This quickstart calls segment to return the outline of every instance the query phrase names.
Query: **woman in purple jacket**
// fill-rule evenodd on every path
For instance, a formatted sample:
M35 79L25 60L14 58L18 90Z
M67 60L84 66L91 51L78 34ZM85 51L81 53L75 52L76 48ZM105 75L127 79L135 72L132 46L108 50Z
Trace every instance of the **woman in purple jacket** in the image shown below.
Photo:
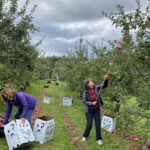
M26 118L29 122L31 127L32 127L32 125L31 121L32 115L36 106L36 102L37 102L36 98L32 96L22 92L18 92L15 90L8 88L9 89L4 89L2 92L2 96L4 101L7 102L7 106L4 120L4 125L7 124L11 114L13 105L17 107L18 109L14 116L16 120L17 119L20 119L20 115L21 116L21 120L24 124Z

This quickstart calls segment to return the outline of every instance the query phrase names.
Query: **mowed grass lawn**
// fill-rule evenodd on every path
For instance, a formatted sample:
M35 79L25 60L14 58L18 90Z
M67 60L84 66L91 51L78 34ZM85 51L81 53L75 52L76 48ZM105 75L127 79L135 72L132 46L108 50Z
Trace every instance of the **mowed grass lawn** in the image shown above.
M73 150L77 149L86 150L100 150L98 149L105 150L130 150L125 148L126 146L127 145L132 144L127 140L123 139L116 135L107 132L102 129L102 134L104 146L99 146L96 142L95 128L94 121L93 122L93 128L88 138L86 143L81 142L81 139L86 126L86 121L84 111L84 104L83 104L81 99L78 98L78 93L74 92L73 92L67 87L65 87L63 82L59 82L59 83L58 87L53 81L50 85L49 83L49 88L45 89L44 86L46 83L46 81L38 81L38 82L30 85L25 92L34 96L38 99L38 101L37 105L39 105L39 97L43 90L47 93L51 94L53 95L53 99L51 104L46 104L42 103L42 114L40 114L40 116L47 115L53 117L55 120L55 129L53 138L49 141L44 144L40 144L35 142L31 144L27 147L20 149L29 150ZM74 134L76 138L78 136L78 140L74 143L70 141L70 132L64 121L64 114L67 113L69 117L70 123L71 121L75 130ZM63 106L62 104L62 100L63 96L72 96L73 98L73 105L71 106ZM5 138L1 138L0 141L0 150L4 150L8 149L7 143ZM14 119L12 114L11 117L10 121ZM61 99L61 103L60 104L58 100L59 98ZM4 112L1 113L4 115ZM13 112L15 112L15 108Z

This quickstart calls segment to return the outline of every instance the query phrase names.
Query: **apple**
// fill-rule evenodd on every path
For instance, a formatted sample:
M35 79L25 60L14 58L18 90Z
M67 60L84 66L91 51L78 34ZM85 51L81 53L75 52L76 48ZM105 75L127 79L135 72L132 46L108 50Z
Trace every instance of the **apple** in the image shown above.
M74 137L70 137L70 141L74 141Z
M118 134L116 133L119 131L115 130L113 132L114 134Z
M130 74L130 77L133 78L134 78L134 74Z
M118 136L122 137L125 135L121 134Z
M72 127L72 123L69 123L68 126L71 127Z
M74 127L67 127L71 130L74 131Z
M119 41L117 46L118 50L120 50L124 48L124 44L122 40L122 37Z
M129 137L129 135L127 134L123 135L126 137Z

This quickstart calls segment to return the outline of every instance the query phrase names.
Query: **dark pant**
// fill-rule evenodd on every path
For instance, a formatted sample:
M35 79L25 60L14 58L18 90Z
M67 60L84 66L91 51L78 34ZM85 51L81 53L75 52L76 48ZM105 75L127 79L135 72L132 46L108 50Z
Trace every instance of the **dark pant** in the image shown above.
M86 112L86 116L87 124L86 129L83 135L83 137L87 138L89 135L92 128L93 121L93 117L95 121L96 133L96 140L102 140L101 134L101 130L100 115L100 109L90 109L89 109L87 114Z
M34 111L34 109L28 109L26 116L26 118L28 121L32 129L32 125L31 121L32 115ZM21 113L22 113L18 108L18 112L17 110L14 116L15 118L16 119L20 119Z

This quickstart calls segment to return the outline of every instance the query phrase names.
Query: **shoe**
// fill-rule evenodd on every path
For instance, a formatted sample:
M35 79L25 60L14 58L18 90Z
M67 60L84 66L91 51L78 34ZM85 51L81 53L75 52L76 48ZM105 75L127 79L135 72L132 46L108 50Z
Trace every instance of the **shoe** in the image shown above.
M82 142L86 142L86 138L84 136L82 139Z
M103 145L102 140L99 140L97 141L98 145L102 146Z

